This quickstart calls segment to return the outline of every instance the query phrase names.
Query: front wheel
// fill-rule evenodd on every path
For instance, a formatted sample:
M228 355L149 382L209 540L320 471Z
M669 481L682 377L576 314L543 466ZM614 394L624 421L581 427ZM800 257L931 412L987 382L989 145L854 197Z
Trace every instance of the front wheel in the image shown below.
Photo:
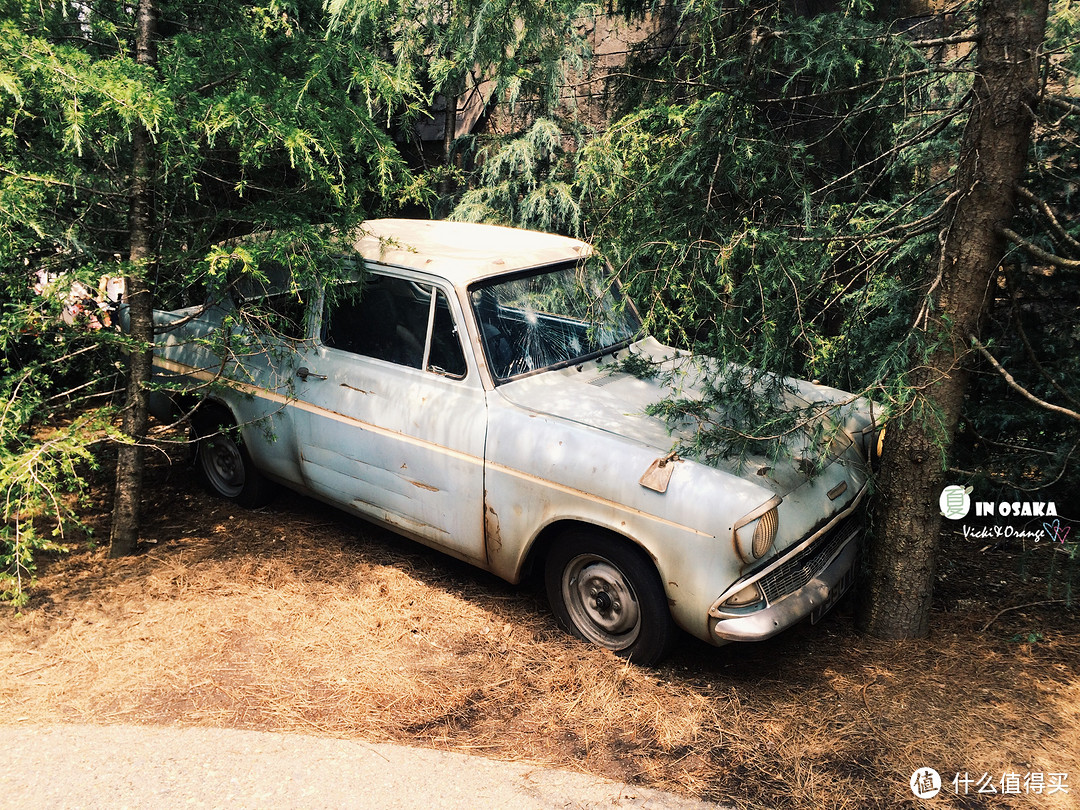
M215 494L244 506L251 507L262 505L268 500L270 485L255 466L243 444L233 419L216 410L198 415L194 422L194 427L197 438L196 465L201 478L207 487Z
M571 529L554 542L547 556L545 568L545 581L549 600L557 620L564 629L581 639L600 645L636 663L649 666L659 662L666 654L675 636L675 628L668 609L667 598L656 570L644 553L627 541L595 531Z

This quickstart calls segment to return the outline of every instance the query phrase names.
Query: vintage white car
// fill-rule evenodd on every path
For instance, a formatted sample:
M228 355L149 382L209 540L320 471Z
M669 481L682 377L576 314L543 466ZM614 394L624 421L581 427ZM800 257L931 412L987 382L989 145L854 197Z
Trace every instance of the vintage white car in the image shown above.
M659 661L680 629L714 644L764 639L805 618L818 619L853 580L876 427L867 403L830 388L789 380L804 403L820 403L842 427L823 470L809 477L798 463L707 464L672 454L678 436L645 408L665 396L664 373L645 378L622 370L629 352L661 369L676 369L689 358L643 334L638 316L587 243L560 236L484 225L404 220L366 222L355 246L365 265L361 281L303 295L263 287L261 304L281 313L285 327L253 334L238 315L246 303L234 295L207 307L155 313L160 335L153 360L157 377L190 392L154 395L152 410L164 419L203 397L191 420L200 439L196 464L213 490L227 498L254 505L273 481L346 510L517 583L532 567L542 567L553 612L565 630L645 665ZM210 337L224 329L230 333L231 354Z

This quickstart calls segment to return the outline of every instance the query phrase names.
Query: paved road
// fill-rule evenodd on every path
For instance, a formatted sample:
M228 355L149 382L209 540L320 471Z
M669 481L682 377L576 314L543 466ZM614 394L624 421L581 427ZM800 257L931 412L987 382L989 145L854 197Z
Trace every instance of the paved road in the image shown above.
M653 808L657 810L703 810L717 806L582 774L453 753L379 743L227 729L114 726L3 726L4 750L0 757L0 808L106 808L114 810L125 808L213 808L273 810L279 808L437 808L441 810L588 808Z

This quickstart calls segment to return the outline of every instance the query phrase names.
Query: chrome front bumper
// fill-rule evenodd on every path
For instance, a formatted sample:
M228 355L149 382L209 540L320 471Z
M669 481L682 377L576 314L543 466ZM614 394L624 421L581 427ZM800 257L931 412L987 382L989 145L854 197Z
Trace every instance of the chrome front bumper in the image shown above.
M764 640L809 617L815 621L827 612L854 581L862 524L858 514L849 512L805 547L762 572L750 576L734 584L709 610L711 630L717 643ZM765 593L765 602L744 608L724 608L721 603L733 593L756 581ZM795 584L792 590L785 589L785 583Z

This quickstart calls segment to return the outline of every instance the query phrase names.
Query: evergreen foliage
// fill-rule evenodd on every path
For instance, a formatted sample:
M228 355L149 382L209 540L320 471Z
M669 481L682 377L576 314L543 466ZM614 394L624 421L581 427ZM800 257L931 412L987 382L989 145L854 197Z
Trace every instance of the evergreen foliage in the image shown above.
M1011 229L1046 253L1073 262L1072 268L1054 265L1014 244L998 278L988 319L985 342L993 355L1021 386L1042 400L1080 412L1080 263L1080 219L1071 213L1077 210L1076 178L1080 175L1080 107L1076 103L1080 80L1080 3L1060 1L1051 4L1045 48L1047 58L1046 83L1048 97L1040 109L1033 135L1032 157ZM1075 420L1047 408L1034 407L986 362L980 363L978 386L966 409L955 456L957 466L970 474L978 487L1000 493L1000 500L1069 500L1068 495L1080 489L1080 441Z
M554 117L493 147L454 213L457 218L510 223L582 236L601 247L644 310L649 327L659 338L713 358L702 399L658 402L654 413L672 422L699 421L693 452L703 457L783 451L781 436L806 423L806 413L789 413L790 394L774 374L747 385L741 376L746 366L823 382L867 395L900 418L938 419L933 406L911 383L911 356L927 356L934 347L913 328L930 300L925 278L948 226L956 148L968 118L974 50L969 42L919 47L921 29L858 4L808 17L775 3L731 4L702 0L677 4L683 36L661 58L635 63L616 81L623 115L592 133L573 123L562 125L562 141L581 145L573 154L562 151ZM944 460L960 473L975 467L984 485L998 487L1009 500L1018 490L1051 484L1048 499L1080 484L1073 457L1075 424L1064 416L1032 407L991 370L979 378L957 447L940 446ZM1061 402L1076 375L1076 272L1039 275L1019 250L1006 272L1017 299L1010 305L998 294L990 330L1006 364L1045 400ZM1049 106L1043 109L1031 179L1032 191L1059 211L1070 211L1077 167L1075 116ZM1050 84L1075 92L1077 4L1059 0L1050 19ZM1032 202L1019 225L1048 251L1074 255ZM965 3L956 8L944 36L971 36L975 8ZM544 209L527 202L555 188L561 205ZM656 4L622 4L629 15L657 9ZM713 422L721 402L738 424ZM1042 357L1038 365L1026 356L1022 333ZM1076 217L1062 228L1075 235Z
M111 329L99 329L102 313L61 321L67 291L78 281L92 293L103 276L126 276L132 133L143 127L152 137L156 162L152 180L158 209L151 280L160 305L200 302L206 289L258 269L267 258L288 264L303 286L315 275L334 270L323 261L328 241L372 213L427 199L431 192L425 179L410 172L389 132L388 121L406 121L424 109L428 98L413 78L378 47L383 42L327 37L321 5L312 2L235 5L186 0L158 3L161 33L156 72L134 62L132 8L121 3L70 4L63 0L34 5L3 0L0 30L0 263L3 268L0 385L8 396L0 452L6 498L1 551L6 598L22 599L35 548L54 547L52 536L39 530L43 520L73 515L61 492L82 489L81 475L107 433L86 428L108 417L125 339ZM241 249L214 247L225 238L255 232L274 234ZM89 405L107 408L57 425L65 409ZM40 276L54 294L42 297L32 287Z
M624 79L616 95L636 100L621 118L587 137L571 158L551 146L560 142L551 122L541 120L482 164L476 188L464 194L454 216L577 233L600 245L643 308L648 325L659 338L712 357L703 400L659 403L654 411L673 423L691 417L700 420L694 452L705 458L782 449L793 425L807 425L807 413L793 412L780 375L795 374L898 402L904 387L885 392L908 361L902 346L917 296L916 272L934 236L888 225L896 215L894 199L904 195L907 212L919 218L938 202L918 193L917 164L879 159L899 140L949 130L952 118L942 112L915 120L908 112L923 97L951 92L943 80L914 89L905 76L927 70L926 62L900 39L884 37L882 26L849 13L796 18L777 6L753 7L701 2L682 6L688 35L658 61ZM560 208L539 209L528 202L551 189L559 189ZM722 401L728 414L741 414L737 424L715 424L710 417ZM772 371L748 386L741 376L747 364ZM922 146L923 169L933 162L934 149Z
M379 39L382 52L388 54L399 70L440 98L444 107L443 164L435 173L439 175L442 198L431 210L441 217L453 203L451 189L461 178L461 155L455 153L456 115L463 99L499 102L512 110L547 110L556 107L567 75L585 72L588 49L579 23L600 12L598 6L581 0L354 0L326 0L333 25L355 37ZM554 196L535 190L528 208L547 208L565 205L557 189L550 189ZM493 210L484 213L489 220L499 219Z
M702 398L656 403L657 417L700 424L692 451L702 458L784 452L783 436L808 429L810 409L792 412L783 374L804 377L867 395L899 416L936 420L934 408L912 384L911 361L933 350L913 327L925 316L934 286L925 281L950 225L956 152L971 106L973 3L956 6L943 29L929 32L858 2L807 17L777 2L622 2L617 8L631 16L671 6L679 35L668 49L643 53L609 82L618 114L592 130L560 102L568 83L589 76L581 21L603 10L578 0L338 0L225 4L183 0L161 1L157 70L135 63L132 8L112 0L91 4L0 0L0 384L6 404L0 424L0 472L6 502L0 552L7 598L22 599L36 548L55 547L53 532L78 512L60 493L82 490L82 476L114 433L106 425L128 342L92 307L72 316L72 293L97 289L102 276L126 276L133 133L143 128L153 137L157 229L151 278L159 307L198 302L210 290L265 276L271 263L290 267L298 292L337 270L324 259L333 237L368 216L411 206L436 210L438 174L412 171L398 148L435 100L490 81L490 96L513 106L519 130L460 143L462 187L453 216L579 235L598 245L643 308L650 329L661 339L704 355ZM1054 0L1048 30L1045 89L1010 255L994 288L983 334L987 351L1014 375L1014 386L982 359L955 447L940 447L955 471L1011 498L1061 499L1080 485L1075 420L1021 397L1017 385L1038 399L1078 411L1080 218L1072 216L1080 167L1080 4ZM829 429L814 421L811 439L827 448ZM932 46L917 40L939 36L958 41ZM720 401L735 420L716 421ZM768 370L747 380L748 367Z
M539 117L521 137L491 140L482 147L478 156L480 165L476 186L463 193L451 216L456 220L517 226L542 231L577 234L581 227L581 212L577 194L566 177L571 170L575 157L563 147L565 137L557 122L549 118Z
M576 0L346 0L326 0L333 24L362 41L381 41L381 53L389 54L400 73L440 94L456 95L471 85L494 81L493 96L511 104L535 100L553 106L558 100L562 80L568 70L582 71L587 50L577 25L579 19L600 12L597 5Z

